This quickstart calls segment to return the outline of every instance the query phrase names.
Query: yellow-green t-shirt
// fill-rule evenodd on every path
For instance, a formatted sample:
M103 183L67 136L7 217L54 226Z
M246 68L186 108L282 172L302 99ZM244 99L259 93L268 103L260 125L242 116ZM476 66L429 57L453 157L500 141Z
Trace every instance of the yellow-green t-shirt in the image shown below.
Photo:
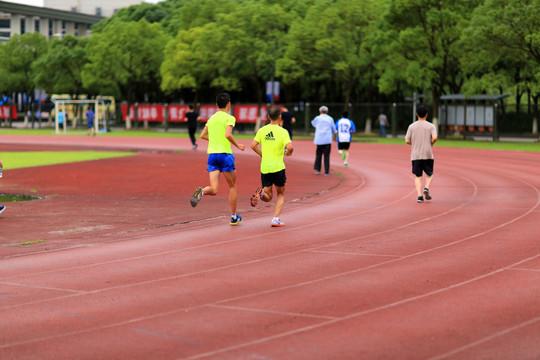
M207 151L208 154L223 153L232 153L231 144L225 136L226 132L226 127L229 125L235 126L236 121L235 117L223 111L219 111L211 116L206 125L208 130L208 135L209 141Z
M260 168L262 173L265 174L277 172L285 169L285 164L283 160L285 148L286 145L291 142L289 134L287 130L278 125L269 124L259 129L254 139L256 141L261 144L262 159Z

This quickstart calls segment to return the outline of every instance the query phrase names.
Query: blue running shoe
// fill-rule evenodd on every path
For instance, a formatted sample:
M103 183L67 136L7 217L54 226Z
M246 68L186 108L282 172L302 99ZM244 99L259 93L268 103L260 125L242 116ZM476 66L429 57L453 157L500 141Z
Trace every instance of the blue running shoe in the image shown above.
M4 205L0 205L0 213L2 213L6 208Z
M242 222L242 217L240 215L236 215L236 218L232 217L231 216L230 225L232 225L233 226L238 224Z

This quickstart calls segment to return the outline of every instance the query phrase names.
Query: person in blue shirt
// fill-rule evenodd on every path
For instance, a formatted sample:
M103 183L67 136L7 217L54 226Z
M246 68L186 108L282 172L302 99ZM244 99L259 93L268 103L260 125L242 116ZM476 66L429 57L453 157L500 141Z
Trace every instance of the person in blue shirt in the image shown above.
M334 136L337 132L333 118L328 115L328 108L322 105L319 109L320 114L311 121L312 126L315 127L314 143L316 146L316 156L314 166L315 174L320 174L321 170L321 163L324 155L324 162L325 174L326 176L330 175L330 157L331 147Z
M63 130L65 129L64 118L65 118L64 115L63 111L60 110L57 115L59 127L63 128L61 129Z
M94 121L94 113L91 108L88 108L85 115L86 115L87 120L88 134L87 132L88 137L91 133L94 137L95 136Z
M348 118L348 112L342 112L342 117L336 122L335 126L337 131L338 151L341 152L345 167L348 167L349 154L349 150L352 137L352 133L356 131L354 123Z

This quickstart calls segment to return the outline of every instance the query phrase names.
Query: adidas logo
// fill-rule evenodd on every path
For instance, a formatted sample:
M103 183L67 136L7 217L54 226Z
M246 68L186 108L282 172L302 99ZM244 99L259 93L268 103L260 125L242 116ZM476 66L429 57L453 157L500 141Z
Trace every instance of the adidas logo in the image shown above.
M275 139L272 131L270 132L265 136L265 140L269 140L274 141Z

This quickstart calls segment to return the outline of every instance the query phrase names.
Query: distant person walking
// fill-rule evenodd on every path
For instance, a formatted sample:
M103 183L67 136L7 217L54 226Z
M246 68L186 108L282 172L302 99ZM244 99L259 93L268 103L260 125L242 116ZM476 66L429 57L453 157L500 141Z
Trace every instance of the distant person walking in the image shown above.
M352 133L356 131L353 121L348 118L348 112L342 112L342 116L336 123L337 135L338 147L338 151L341 152L345 167L348 167L349 155L350 144L352 139Z
M88 129L87 134L88 136L91 135L95 136L94 121L94 111L89 107L85 114L87 119L87 125Z
M63 111L60 110L57 115L58 123L60 128L61 126L62 130L65 130L65 117Z
M324 155L324 162L325 174L326 176L330 175L330 158L331 146L334 135L337 132L335 126L333 119L328 114L328 108L322 105L319 109L320 114L311 121L312 126L315 127L314 143L316 146L316 154L314 166L315 174L320 174L321 170L321 163Z
M189 110L185 115L185 116L184 120L187 121L188 125L188 131L190 139L192 143L192 148L193 150L197 149L198 145L197 146L195 135L197 128L198 122L200 118L199 114L194 110L194 106L190 104L189 106Z
M269 124L259 129L255 137L252 142L251 147L261 158L261 163L260 167L261 175L261 182L262 186L258 188L252 196L250 202L252 206L256 206L259 200L266 202L270 202L273 197L273 186L275 187L277 195L273 218L271 222L271 227L281 227L286 224L281 221L279 217L284 204L284 199L286 179L284 155L289 156L293 153L293 146L288 132L280 126L282 112L278 106L271 106L268 112Z
M421 105L417 108L417 121L409 125L405 138L405 142L412 146L411 152L412 168L412 172L415 176L415 187L418 195L417 202L424 203L424 195L426 200L432 199L429 189L431 183L433 179L434 157L432 149L433 145L437 140L437 134L436 127L431 123L427 121L428 111L427 106ZM426 175L426 181L422 192L422 177L424 172Z
M297 121L292 113L288 111L288 109L284 107L282 112L281 115L282 123L282 127L288 131L290 139L292 140L293 138L293 124Z
M379 137L387 137L386 128L388 125L388 123L387 116L381 111L377 119L377 121L379 124L380 128Z
M192 206L195 207L204 195L215 196L218 192L220 174L223 173L229 187L229 203L231 211L231 216L230 225L237 225L242 221L242 217L236 213L237 201L236 175L235 160L231 148L231 144L238 148L239 150L244 151L245 145L237 143L232 133L236 122L236 118L228 113L231 107L231 102L229 94L225 93L221 93L217 95L216 101L219 111L210 117L201 133L200 138L208 141L207 153L209 154L207 161L210 185L203 188L197 187L190 200Z

